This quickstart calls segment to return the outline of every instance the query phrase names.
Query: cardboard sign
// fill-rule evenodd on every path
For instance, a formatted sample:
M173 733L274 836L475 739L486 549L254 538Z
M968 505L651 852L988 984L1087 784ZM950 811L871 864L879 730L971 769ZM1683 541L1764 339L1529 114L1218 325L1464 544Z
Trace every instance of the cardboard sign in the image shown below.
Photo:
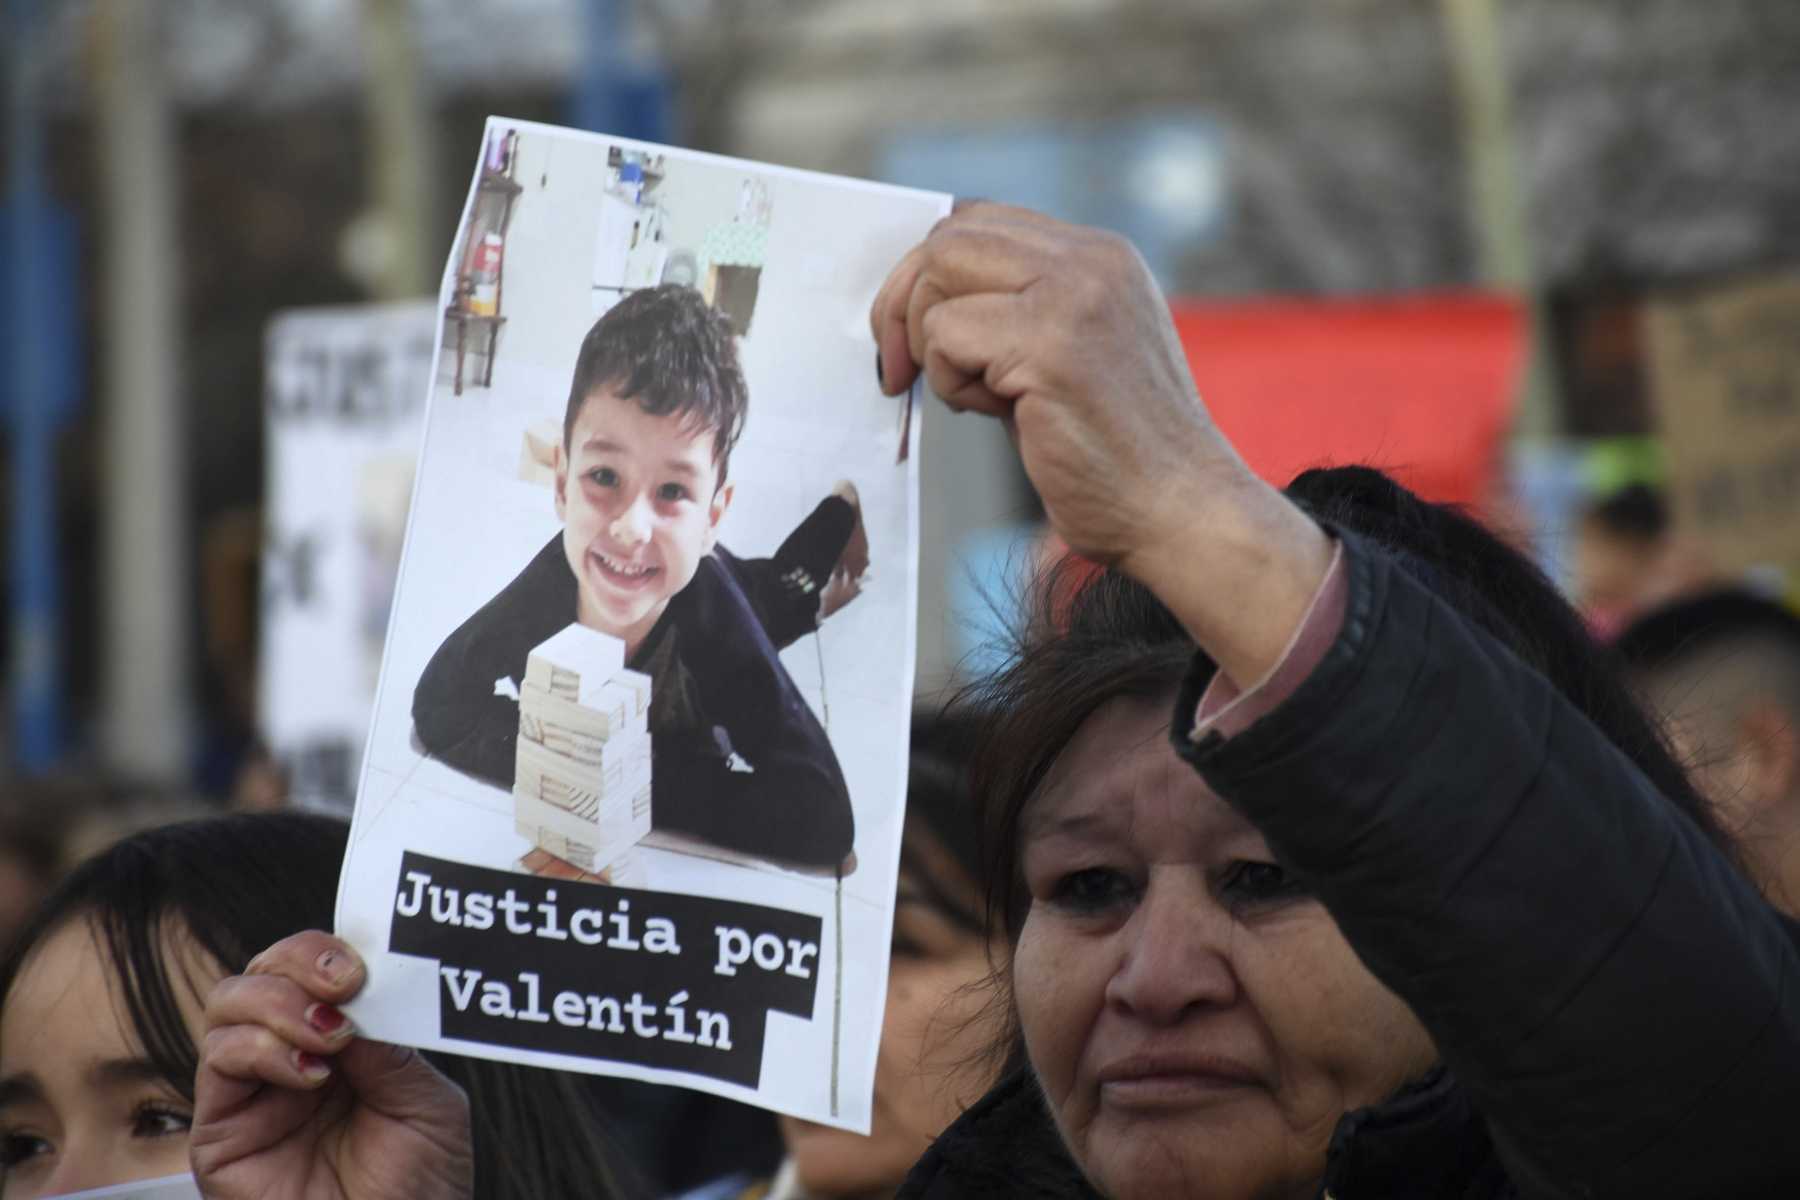
M367 1036L453 1052L688 1086L866 1132L884 1000L904 798L915 631L917 527L916 411L879 393L865 314L888 269L950 209L949 198L517 122L492 121L437 307L438 356L402 564L338 904L338 928L370 961L370 984L351 1012Z
M290 799L301 806L349 812L368 728L420 440L437 323L433 303L298 310L276 315L265 334L266 507L260 640L259 707L261 730L288 777Z
M1646 317L1652 393L1670 470L1670 494L1679 527L1703 540L1721 567L1800 563L1800 278L1788 277L1738 285L1647 306Z

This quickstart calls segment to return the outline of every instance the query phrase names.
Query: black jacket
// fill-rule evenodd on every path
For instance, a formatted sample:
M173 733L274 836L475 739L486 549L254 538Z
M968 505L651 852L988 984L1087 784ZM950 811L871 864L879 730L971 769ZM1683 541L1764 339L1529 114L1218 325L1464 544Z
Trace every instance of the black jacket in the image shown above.
M818 588L848 536L850 506L835 498L821 505L770 560L740 560L719 546L701 560L693 580L676 595L628 665L652 677L652 826L687 834L741 853L816 867L836 867L850 852L855 832L846 784L829 739L778 658L778 647L814 628ZM577 619L577 584L567 564L559 531L509 584L450 635L431 658L414 692L413 719L423 747L454 767L509 789L513 784L518 721L517 702L493 690L502 677L521 684L529 650Z
M1281 706L1234 738L1186 739L1207 670L1198 669L1176 705L1176 746L1215 790L1255 822L1282 863L1305 877L1366 965L1417 1013L1442 1052L1447 1072L1383 1106L1346 1115L1335 1132L1325 1184L1336 1200L1504 1197L1800 1197L1800 938L1685 816L1658 794L1630 762L1543 679L1364 541L1347 536L1348 602L1344 627L1321 663ZM1010 1103L1009 1120L1024 1121L1027 1090L1014 1081L965 1115L915 1169L902 1196L941 1198L1008 1193L963 1185L981 1158L1008 1150L972 1133Z

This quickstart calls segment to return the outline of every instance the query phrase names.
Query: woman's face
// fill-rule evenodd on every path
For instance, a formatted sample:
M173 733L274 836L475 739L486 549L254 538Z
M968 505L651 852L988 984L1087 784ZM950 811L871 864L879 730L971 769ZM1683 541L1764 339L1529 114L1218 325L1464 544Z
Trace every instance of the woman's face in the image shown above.
M146 1059L131 1033L116 978L86 919L69 921L40 944L17 977L0 1010L0 1164L4 1164L0 1198L17 1200L187 1172L191 1105ZM197 995L182 995L183 1013L191 1030L200 1024L201 1008Z
M1436 1061L1428 1036L1409 1010L1361 965L1321 905L1295 889L1255 829L1208 789L1167 743L1167 703L1118 698L1087 720L1023 815L1020 850L1030 902L1014 960L1014 992L1029 1055L1065 1140L1088 1175L1110 1196L1255 1198L1315 1195L1333 1128L1346 1111L1379 1102Z
M891 1193L939 1133L985 1090L991 1080L974 1064L990 1037L987 1023L974 1020L985 998L972 987L987 975L986 940L952 918L933 894L950 879L965 912L977 911L973 886L947 855L933 855L921 844L923 868L902 867L896 904L886 1010L878 1055L870 1137L783 1117L782 1134L808 1194L836 1197Z

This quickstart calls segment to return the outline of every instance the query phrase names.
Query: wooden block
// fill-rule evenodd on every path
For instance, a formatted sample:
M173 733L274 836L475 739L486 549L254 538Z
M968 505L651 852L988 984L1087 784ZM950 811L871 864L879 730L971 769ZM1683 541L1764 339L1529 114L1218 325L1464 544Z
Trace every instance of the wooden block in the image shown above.
M585 790L596 790L635 784L652 769L653 761L649 736L638 735L628 741L612 741L584 746L578 750L571 744L563 750L564 740L557 736L557 747L522 737L515 743L515 775L528 771L553 777Z
M613 683L630 690L633 697L633 715L647 716L650 708L652 693L652 681L648 675L628 669L623 669L613 677Z
M576 623L570 624L529 651L524 682L576 703L590 704L610 680L624 668L624 645L622 641Z
M647 713L634 712L635 697L630 690L616 684L607 684L601 691L594 706L577 703L528 681L520 690L520 730L523 735L535 741L547 743L551 730L582 744L648 734Z
M635 806L626 806L592 817L581 816L550 802L520 791L514 791L515 824L553 833L590 847L603 860L613 852L635 844L650 833L649 808L646 804L640 812Z

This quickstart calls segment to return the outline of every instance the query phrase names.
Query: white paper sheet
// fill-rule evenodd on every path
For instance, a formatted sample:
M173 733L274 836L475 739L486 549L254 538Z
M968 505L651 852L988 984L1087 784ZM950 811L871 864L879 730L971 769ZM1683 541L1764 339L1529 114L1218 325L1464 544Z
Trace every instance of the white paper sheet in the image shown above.
M904 795L916 617L917 501L917 408L879 394L865 314L887 271L949 211L951 198L494 118L487 135L505 143L500 176L476 174L439 310L457 307L466 246L501 231L495 356L488 382L484 329L450 317L440 331L435 381L337 914L339 930L368 958L371 982L349 1011L367 1036L469 1054L689 1086L866 1133L883 1007ZM666 422L612 391L581 397L574 445L562 440L578 351L598 315L637 296L636 275L603 289L595 276L624 249L633 262L702 263L698 290L743 333L734 346L748 392L747 421L728 462L726 505L713 473L670 475ZM765 559L846 479L857 493L870 562L860 595L776 652L769 618L828 581L770 569ZM633 680L589 686L618 663L579 638L549 644L527 680L524 653L586 614L586 623L627 641L631 666L650 678L655 796L647 838L633 812L643 758L631 745ZM683 523L697 512L713 521L692 581L676 589ZM839 827L792 814L837 812L840 786L855 830L850 853L828 865L816 859ZM622 204L655 207L650 250L620 244ZM527 756L506 739L505 713L535 686ZM636 612L639 590L665 603L648 636L605 623ZM706 260L704 246L758 245L761 265ZM809 847L810 865L769 853L770 842ZM551 813L548 802L594 822L592 838ZM464 339L461 394L453 386L459 324ZM677 354L687 335L665 331L659 340ZM673 795L674 778L710 781ZM573 715L550 696L594 706Z

